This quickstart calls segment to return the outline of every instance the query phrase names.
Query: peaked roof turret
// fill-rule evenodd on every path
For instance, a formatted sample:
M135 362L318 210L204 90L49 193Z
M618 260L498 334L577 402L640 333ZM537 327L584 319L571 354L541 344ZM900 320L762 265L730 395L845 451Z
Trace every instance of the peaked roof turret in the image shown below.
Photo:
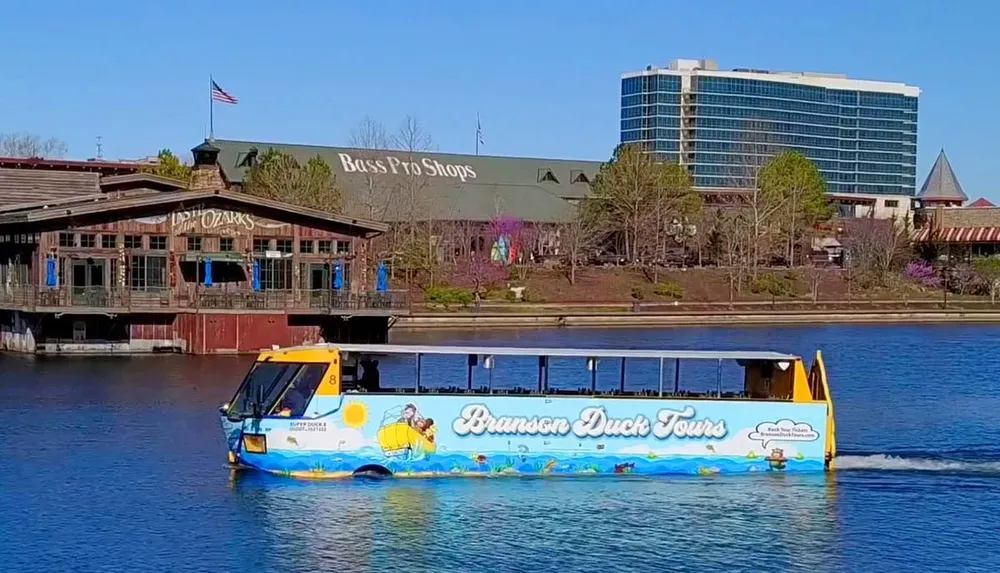
M969 198L964 192L951 166L943 149L942 149L923 184L917 198L922 200L953 201L965 201Z

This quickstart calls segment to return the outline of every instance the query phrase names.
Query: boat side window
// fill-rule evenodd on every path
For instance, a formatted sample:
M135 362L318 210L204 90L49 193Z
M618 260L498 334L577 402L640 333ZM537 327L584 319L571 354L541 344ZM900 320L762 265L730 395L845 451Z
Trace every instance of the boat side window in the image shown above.
M518 354L493 354L417 353L412 363L413 369L397 360L384 360L382 365L370 355L352 352L341 354L341 392L410 393L456 395L483 394L497 395L545 395L671 398L717 400L759 400L784 401L792 399L797 361L793 359L776 361L768 357L736 358L726 354L685 357L608 356L584 357L579 354L570 357Z
M356 392L359 388L359 371L358 356L353 354L349 356L342 355L341 360L341 374L340 378L341 392Z
M791 400L793 394L794 364L780 363L787 367L781 369L774 362L766 361L753 361L746 364L745 381L744 386L747 397L754 399L781 400Z
M381 386L381 375L379 367L379 360L365 355L353 354L344 359L342 356L341 375L341 392L381 392L386 391L395 392L406 391L406 388L395 388L387 390Z
M296 376L284 390L269 414L286 417L301 417L305 415L307 407L314 395L328 368L328 364L306 364L299 369Z

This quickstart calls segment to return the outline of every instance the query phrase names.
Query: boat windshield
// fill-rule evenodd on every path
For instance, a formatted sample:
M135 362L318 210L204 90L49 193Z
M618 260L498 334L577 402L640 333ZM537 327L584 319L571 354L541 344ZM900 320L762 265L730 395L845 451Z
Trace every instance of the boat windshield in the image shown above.
M237 421L246 418L259 418L270 412L292 382L300 378L307 378L310 395L305 400L310 398L327 368L328 364L317 364L259 361L254 364L227 408L225 415L231 420Z

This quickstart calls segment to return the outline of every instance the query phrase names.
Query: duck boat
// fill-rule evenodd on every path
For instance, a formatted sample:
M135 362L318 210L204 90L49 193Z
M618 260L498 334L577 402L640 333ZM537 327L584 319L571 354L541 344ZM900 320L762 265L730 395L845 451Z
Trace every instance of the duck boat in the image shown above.
M801 357L777 352L697 351L526 348L508 347L323 344L262 350L231 399L219 409L232 467L303 478L342 478L361 474L398 477L601 474L714 474L760 472L800 472L832 470L836 454L834 410L822 354L817 351L808 369Z

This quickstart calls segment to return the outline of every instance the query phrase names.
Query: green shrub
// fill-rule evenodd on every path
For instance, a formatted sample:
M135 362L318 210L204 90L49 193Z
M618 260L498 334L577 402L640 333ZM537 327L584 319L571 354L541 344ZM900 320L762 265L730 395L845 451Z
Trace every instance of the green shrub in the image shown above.
M653 290L654 294L661 297L665 297L679 299L683 298L684 293L681 285L671 282L664 282L656 285Z
M467 306L475 300L475 295L471 289L456 287L441 286L429 288L426 293L426 301L429 303L440 304L446 307L450 305L456 305Z
M779 276L767 274L763 274L750 281L749 287L751 292L755 294L766 294L775 297L793 297L796 295L793 282L786 276Z
M634 286L631 290L631 297L638 301L643 300L645 295L644 290L641 286Z

